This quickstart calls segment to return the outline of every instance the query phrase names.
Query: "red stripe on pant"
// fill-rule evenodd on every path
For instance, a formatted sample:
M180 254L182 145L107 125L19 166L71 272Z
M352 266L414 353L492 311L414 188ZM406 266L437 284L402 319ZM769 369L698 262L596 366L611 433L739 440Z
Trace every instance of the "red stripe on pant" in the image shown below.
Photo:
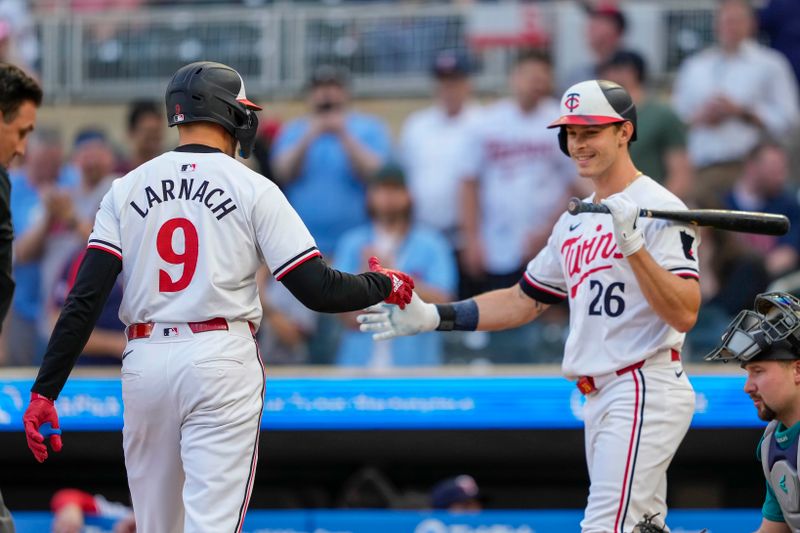
M634 447L638 448L637 435L637 424L641 422L639 418L640 386L636 371L630 373L633 377L635 386L635 396L634 415L626 462L625 471L619 505L615 521L614 532L620 531L620 519L624 523L623 509L626 498L626 494L632 489L632 486L633 476L628 476L631 469L631 464L634 454ZM633 445L636 441L636 446Z

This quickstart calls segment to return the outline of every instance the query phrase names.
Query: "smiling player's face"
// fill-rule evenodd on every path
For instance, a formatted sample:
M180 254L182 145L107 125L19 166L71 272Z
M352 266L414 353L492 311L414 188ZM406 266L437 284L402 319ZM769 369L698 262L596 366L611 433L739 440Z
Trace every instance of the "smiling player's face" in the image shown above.
M615 163L619 152L629 142L632 131L632 125L628 122L620 124L598 125L566 125L567 144L571 159L576 163L578 172L581 177L590 178L603 176Z

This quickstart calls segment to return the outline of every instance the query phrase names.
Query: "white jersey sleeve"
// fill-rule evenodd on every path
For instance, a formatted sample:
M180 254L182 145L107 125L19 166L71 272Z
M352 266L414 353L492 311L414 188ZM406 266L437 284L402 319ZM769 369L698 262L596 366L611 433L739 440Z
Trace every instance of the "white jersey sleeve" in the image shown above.
M307 260L321 255L316 246L315 241L297 213L280 190L276 187L268 187L263 190L259 197L254 203L253 223L257 241L261 254L274 277L279 280L289 272Z
M88 241L88 248L98 249L109 253L117 257L122 260L122 242L120 230L119 210L116 208L113 191L114 191L113 185L103 198L96 216L94 226Z
M520 286L525 293L532 298L543 303L552 304L564 301L568 295L568 289L562 266L562 258L559 247L558 229L563 218L563 214L551 234L545 247L529 262L520 282Z
M645 239L647 250L658 264L663 268L679 276L687 278L699 279L698 251L699 241L696 230L692 226L678 224L665 220L655 220L645 226Z

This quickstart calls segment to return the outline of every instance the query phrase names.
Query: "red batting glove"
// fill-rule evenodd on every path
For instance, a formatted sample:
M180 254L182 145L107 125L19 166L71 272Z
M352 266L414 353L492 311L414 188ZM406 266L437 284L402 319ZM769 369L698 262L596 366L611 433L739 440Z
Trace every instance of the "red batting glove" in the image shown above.
M392 283L392 288L389 295L383 302L398 305L402 310L411 301L414 285L413 279L405 273L399 271L383 268L376 257L372 256L368 260L370 271L380 273L389 277Z
M47 447L45 443L45 437L39 432L39 428L45 423L49 423L53 430L59 430L59 425L58 416L52 399L46 397L32 392L30 403L23 417L23 422L27 440L28 446L36 459L40 463L47 459L48 455ZM50 434L50 444L53 451L58 452L62 449L62 443L60 434Z

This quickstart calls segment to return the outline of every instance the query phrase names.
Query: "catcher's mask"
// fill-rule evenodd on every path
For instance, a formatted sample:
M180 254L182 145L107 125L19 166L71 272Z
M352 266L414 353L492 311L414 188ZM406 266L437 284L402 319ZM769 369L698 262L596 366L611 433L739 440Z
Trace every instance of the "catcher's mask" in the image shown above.
M755 359L764 360L795 360L800 358L800 300L787 293L781 292L771 292L758 295L755 300L754 310L744 310L739 313L726 329L722 336L721 343L710 353L703 358L707 361L721 361L726 362L734 360L744 364Z

